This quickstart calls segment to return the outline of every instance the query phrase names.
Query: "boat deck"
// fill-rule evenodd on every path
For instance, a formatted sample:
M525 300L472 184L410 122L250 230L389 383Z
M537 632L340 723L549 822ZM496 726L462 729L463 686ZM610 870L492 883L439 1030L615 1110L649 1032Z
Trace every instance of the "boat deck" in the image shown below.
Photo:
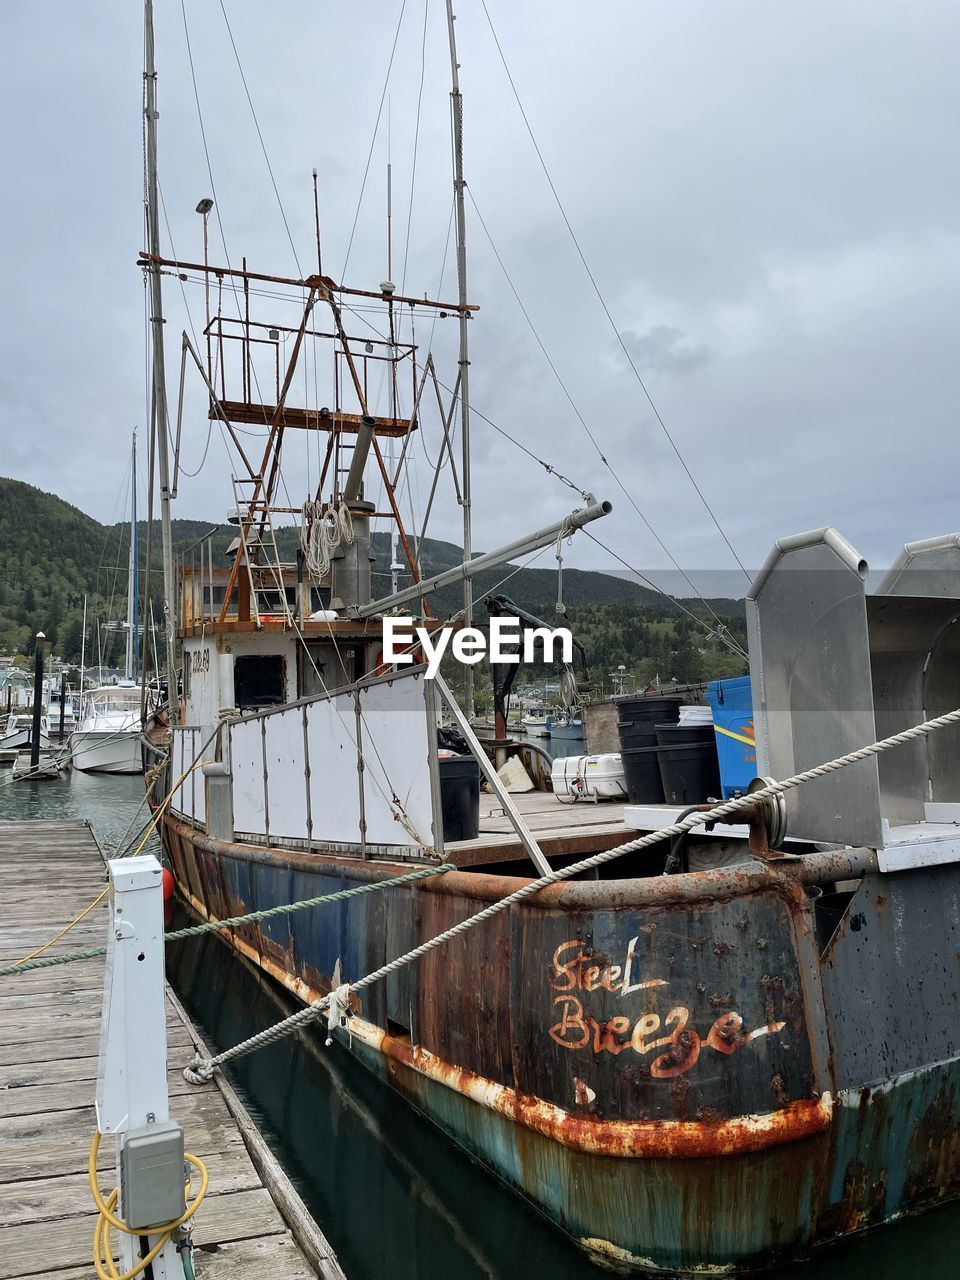
M614 800L563 802L552 792L533 791L511 795L512 800L535 838L547 854L585 854L610 848L635 834L624 825L625 802ZM528 857L496 795L482 791L480 797L480 835L477 839L446 842L445 857L460 867Z
M91 1259L95 1215L85 1172L93 1128L104 961L100 958L0 978L0 1280L42 1276L57 1280L85 1280L93 1274ZM198 1089L184 1082L180 1068L192 1057L197 1036L176 999L169 993L167 1019L171 1110L184 1126L187 1148L204 1159L210 1174L210 1190L196 1217L194 1259L199 1280L344 1280L334 1255L228 1083ZM5 887L5 908L0 926L0 959L13 962L46 942L96 896L106 881L102 854L88 823L75 822L0 822L0 878ZM106 899L46 954L58 954L104 943L109 904ZM101 1187L114 1185L109 1154L101 1156Z

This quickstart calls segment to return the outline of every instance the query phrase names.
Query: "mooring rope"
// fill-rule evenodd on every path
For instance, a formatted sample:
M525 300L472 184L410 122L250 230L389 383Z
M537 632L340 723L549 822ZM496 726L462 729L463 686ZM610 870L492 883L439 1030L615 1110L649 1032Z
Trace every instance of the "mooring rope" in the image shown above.
M724 802L706 811L692 814L677 822L544 875L522 886L517 890L354 982L340 984L334 990L296 1013L218 1054L205 1059L198 1054L182 1073L188 1082L199 1085L209 1081L217 1067L279 1040L307 1025L327 1010L328 1029L345 1023L349 996L368 987L553 883L565 880L632 852L637 852L663 840L686 833L696 827L725 818L819 778L960 721L959 708L950 712L755 791L751 794Z
M397 877L365 884L327 894L259 910L233 917L212 921L164 933L164 941L176 941L331 903L344 900L389 887L393 887L445 873L456 869L453 864L447 863L437 866L420 868ZM59 956L27 960L0 967L0 977L39 968L44 968L105 955L107 947L99 946ZM90 910L106 893L107 889L85 910Z

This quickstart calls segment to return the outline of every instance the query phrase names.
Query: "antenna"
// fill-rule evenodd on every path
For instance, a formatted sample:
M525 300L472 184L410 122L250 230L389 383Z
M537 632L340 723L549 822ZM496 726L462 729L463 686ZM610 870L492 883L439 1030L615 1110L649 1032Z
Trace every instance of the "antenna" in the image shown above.
M388 95L387 145L386 190L387 242L387 280L393 281L392 260L392 166L391 161L392 147L391 99Z
M463 559L464 565L472 559L469 385L468 328L468 312L464 309L467 299L465 206L464 201L462 96L460 92L453 8L452 0L446 0L447 19L452 78L451 97L453 159L456 214L458 279L459 293L459 358L462 456L461 473L461 487L463 516ZM474 667L466 666L464 673L464 710L468 720L474 717ZM464 575L462 591L464 627L471 627L473 618L473 590L471 578Z
M317 251L318 275L322 275L322 263L321 238L318 199L318 187L317 183L318 175L318 171L315 166L312 171L314 208Z

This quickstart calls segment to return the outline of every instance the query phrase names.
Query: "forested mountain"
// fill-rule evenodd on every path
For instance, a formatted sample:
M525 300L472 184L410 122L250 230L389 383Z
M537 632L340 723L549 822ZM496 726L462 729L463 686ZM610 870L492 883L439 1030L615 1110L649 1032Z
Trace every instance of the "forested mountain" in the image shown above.
M98 626L105 665L121 660L123 636L103 628L104 623L124 618L130 528L125 524L103 525L56 496L12 479L0 478L0 653L31 655L37 630L45 632L49 652L75 663L81 659L83 602L87 596L87 662L96 660ZM565 569L562 577L563 617L557 614L558 576L550 550L540 558L549 567L524 568L508 565L475 578L476 616L481 623L485 616L481 598L495 588L551 625L568 624L586 648L591 667L599 677L623 663L636 679L693 680L706 676L735 674L744 668L683 609L709 620L710 614L701 601L685 601L682 608L654 590L607 573ZM209 536L217 563L237 530L193 520L173 521L175 550L188 562L199 557L198 544ZM146 524L139 527L141 599L151 600L158 619L162 584L159 560L159 524L154 529L154 550L149 584L145 572ZM460 563L462 550L453 543L426 539L423 550L423 573L427 576ZM390 544L387 533L375 533L374 594L389 591ZM745 637L741 601L713 600L710 605L742 643ZM452 615L461 604L458 586L437 593L431 598L435 613ZM283 558L294 559L298 544L295 529L278 529L278 542Z

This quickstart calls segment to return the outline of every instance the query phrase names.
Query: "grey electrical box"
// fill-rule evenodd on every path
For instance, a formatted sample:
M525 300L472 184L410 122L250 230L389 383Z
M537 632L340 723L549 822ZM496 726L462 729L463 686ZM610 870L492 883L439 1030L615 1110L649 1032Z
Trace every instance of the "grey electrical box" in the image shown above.
M184 1144L182 1128L173 1120L153 1124L127 1132L122 1143L120 1164L122 1217L129 1227L139 1230L173 1221L183 1214L185 1206Z

